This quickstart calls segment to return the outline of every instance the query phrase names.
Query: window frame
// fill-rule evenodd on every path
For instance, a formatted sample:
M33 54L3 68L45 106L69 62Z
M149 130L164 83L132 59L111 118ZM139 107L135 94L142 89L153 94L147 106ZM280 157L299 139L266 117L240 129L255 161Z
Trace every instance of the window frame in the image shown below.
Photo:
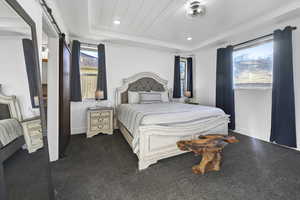
M183 57L181 57L180 60L180 66L181 68L181 63L185 63L185 68L184 81L183 90L181 89L183 88L179 88L182 90L180 91L184 91L181 93L181 97L184 97L184 93L186 91L187 87L187 58ZM181 81L184 79L181 79L181 69L180 72L180 85L181 87Z
M235 85L234 68L234 52L246 49L252 48L268 43L273 42L273 46L274 44L274 40L272 36L271 38L269 38L253 42L251 42L240 47L235 47L233 50L232 60L233 62L232 66L233 70L232 69L233 77L233 90L272 90L273 75L273 71L272 74L272 81L270 86L252 86L246 87L240 86L236 87ZM272 67L273 69L273 64Z

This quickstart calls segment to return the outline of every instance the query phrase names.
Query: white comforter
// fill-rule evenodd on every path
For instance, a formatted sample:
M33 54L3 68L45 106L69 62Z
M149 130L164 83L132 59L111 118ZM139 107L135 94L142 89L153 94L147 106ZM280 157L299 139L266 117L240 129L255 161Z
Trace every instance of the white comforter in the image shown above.
M226 115L221 109L213 107L204 106L187 104L177 103L160 103L158 104L123 104L117 107L118 120L130 131L133 136L133 149L136 154L139 148L138 146L139 132L138 127L142 125L166 125L179 124L198 120L211 118Z
M0 120L0 149L7 145L19 137L23 135L23 130L21 124L15 119L6 119L4 120Z

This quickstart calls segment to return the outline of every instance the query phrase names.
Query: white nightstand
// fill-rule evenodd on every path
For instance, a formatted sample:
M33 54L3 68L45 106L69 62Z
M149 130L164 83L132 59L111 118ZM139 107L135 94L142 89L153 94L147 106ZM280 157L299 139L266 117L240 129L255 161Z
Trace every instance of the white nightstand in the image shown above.
M109 134L113 134L113 108L111 107L92 107L87 109L87 138L90 138L100 133Z
M26 142L26 146L29 153L32 153L36 151L44 146L42 130L40 117L34 117L36 118L31 118L23 120L21 123L23 128L25 141Z

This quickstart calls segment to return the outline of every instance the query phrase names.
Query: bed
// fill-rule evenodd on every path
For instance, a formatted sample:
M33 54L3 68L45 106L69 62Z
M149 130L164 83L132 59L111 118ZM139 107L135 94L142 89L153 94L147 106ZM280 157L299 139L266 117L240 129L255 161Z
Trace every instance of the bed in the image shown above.
M184 153L178 150L176 143L179 140L196 138L200 135L212 133L228 134L228 129L229 117L220 109L212 107L186 104L171 102L167 103L147 104L128 104L128 93L132 91L150 91L161 92L170 91L167 86L168 82L156 74L151 72L143 72L123 80L123 86L116 89L116 111L117 125L125 138L139 159L138 166L139 170L145 169L159 160Z
M22 121L22 116L20 111L20 107L16 98L16 96L6 96L2 93L1 88L1 84L0 86L0 168L3 168L2 163L6 160L22 147L25 143L22 126L21 127L20 121Z
M16 96L7 96L3 94L1 88L1 84L0 87L0 141L0 161L3 162L13 154L25 144L22 127L20 123L22 121L22 117L19 104L17 100Z

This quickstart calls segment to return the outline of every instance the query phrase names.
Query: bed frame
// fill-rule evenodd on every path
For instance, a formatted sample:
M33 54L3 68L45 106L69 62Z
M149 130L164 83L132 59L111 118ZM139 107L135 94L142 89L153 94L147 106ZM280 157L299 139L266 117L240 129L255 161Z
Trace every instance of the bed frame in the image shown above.
M200 135L211 133L228 134L229 115L224 115L210 122L204 124L200 122L198 123L192 122L186 123L180 127L174 127L155 125L144 125L139 127L140 134L139 141L139 151L137 155L139 160L138 166L139 170L145 169L159 160L181 154L185 152L179 150L176 145L176 142L183 139L185 140L197 138ZM168 89L168 81L163 79L156 74L151 72L143 72L123 80L123 86L116 89L116 107L119 105L128 103L128 91L169 91L169 97L171 90ZM122 123L117 119L118 126L123 135L131 147L133 139L132 135ZM115 114L118 118L118 113Z
M15 152L22 148L22 147L25 143L24 136L20 136L20 137L14 140L14 141L0 149L0 193L5 195L6 191L6 187L4 179L4 170L3 165L4 161L11 157ZM19 104L17 100L16 96L7 96L2 93L2 88L0 83L0 112L7 112L6 116L10 116L7 118L14 118L18 120L18 121L22 121L22 117Z

